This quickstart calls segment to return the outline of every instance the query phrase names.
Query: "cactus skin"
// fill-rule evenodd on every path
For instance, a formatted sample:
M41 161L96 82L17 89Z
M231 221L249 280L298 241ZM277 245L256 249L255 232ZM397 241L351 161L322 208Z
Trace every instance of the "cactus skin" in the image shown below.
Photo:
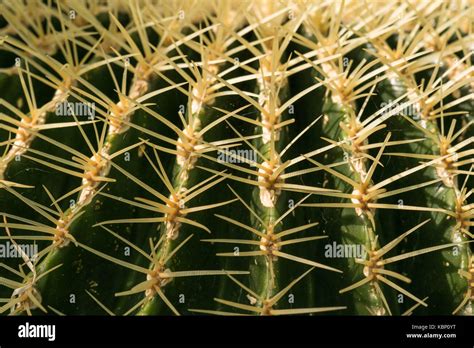
M303 2L254 0L113 1L107 2L70 0L56 3L6 0L0 6L0 244L19 251L23 245L38 247L38 255L18 251L18 257L0 257L0 314L117 315L282 315L303 314L348 315L473 314L474 291L471 286L474 262L471 248L473 219L474 119L473 15L470 1L459 0L452 3L409 2L307 1ZM339 256L333 247L361 247L365 254ZM60 115L57 107L66 101L76 108L72 114Z

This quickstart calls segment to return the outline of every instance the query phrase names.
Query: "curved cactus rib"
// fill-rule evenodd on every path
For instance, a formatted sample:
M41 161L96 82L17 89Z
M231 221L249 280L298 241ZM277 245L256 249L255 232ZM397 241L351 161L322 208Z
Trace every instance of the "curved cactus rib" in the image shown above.
M448 109L454 107L459 103L443 103L443 98L459 89L470 81L465 79L450 79L447 84L443 84L442 80L457 68L462 62L452 64L441 76L437 78L438 65L435 66L435 71L423 90L416 86L412 71L392 70L392 86L400 86L409 92L408 98L421 96L415 104L421 116L416 120L402 114L404 121L412 126L431 141L433 150L411 153L388 153L387 155L403 156L404 158L435 159L444 157L444 159L434 164L435 172L432 179L439 179L448 191L454 188L455 196L448 209L443 209L453 216L456 223L455 229L465 222L458 221L455 211L466 203L460 202L461 195L456 183L458 174L469 173L458 169L458 167L470 163L470 160L462 161L459 157L469 156L469 151L462 151L462 148L471 143L473 139L467 139L455 145L453 143L457 137L461 135L462 131L454 134L456 121L453 119L446 135L443 120ZM386 43L373 41L373 45L380 51L389 53L390 57L397 57L397 52L391 49ZM463 259L470 255L469 247L463 247ZM432 194L432 186L425 186L424 190L428 196ZM441 129L436 124L436 119L441 118ZM443 49L438 56L442 57L448 54ZM467 69L463 76L468 76L471 72ZM390 64L385 57L384 64ZM462 260L463 267L468 266ZM442 210L434 208L433 212ZM434 106L441 103L440 107ZM460 238L454 237L453 241ZM450 113L454 116L457 113Z
M186 233L183 229L183 225L195 226L209 232L208 228L194 220L184 217L191 213L205 212L218 207L232 203L234 200L208 204L201 206L189 206L190 200L203 196L203 193L223 181L226 177L217 178L217 174L208 178L203 178L196 164L200 162L201 153L208 151L202 144L207 132L223 132L218 130L223 122L229 115L218 116L209 107L217 103L216 98L224 97L228 94L219 92L219 88L224 87L216 84L217 80L213 76L223 68L218 64L214 63L207 51L201 49L200 71L197 64L189 62L177 45L176 49L190 70L189 74L172 60L168 61L189 85L189 91L181 90L188 98L188 105L186 118L179 112L180 118L183 124L183 129L179 129L174 125L166 122L179 137L175 143L176 151L168 151L175 156L172 178L167 174L156 150L164 148L151 144L158 166L154 165L152 160L144 153L153 169L170 193L169 198L159 194L132 176L128 175L131 179L148 190L162 201L165 205L138 198L136 200L149 205L149 209L153 207L155 211L164 214L163 218L148 218L105 221L100 224L115 223L141 223L158 222L162 223L162 237L156 251L160 256L150 267L154 269L160 265L169 264L176 251L190 238L182 239ZM133 307L132 311L139 307L141 313L152 313L156 311L154 297L159 296L175 314L179 314L175 307L171 306L164 292L160 289L152 294L146 296L146 300ZM219 145L225 145L232 146L233 139L219 141ZM225 47L215 47L221 50L216 58L220 58L225 55ZM219 272L205 271L203 275L222 274ZM196 272L191 271L186 275L200 275ZM158 119L163 118L156 114Z
M363 123L361 118L369 98L373 93L375 86L384 76L377 76L385 72L385 67L373 69L377 64L376 60L366 63L365 59L352 69L352 61L345 65L341 56L338 60L331 60L318 66L312 63L313 68L324 78L326 91L323 109L324 115L322 128L323 136L334 141L344 140L342 144L328 152L332 161L338 161L340 155L345 154L345 165L338 167L340 171L323 166L314 160L307 158L310 162L331 175L332 184L343 192L353 192L345 195L352 203L327 203L306 204L306 206L329 208L338 208L336 220L347 219L353 225L349 228L342 228L337 238L344 244L358 241L368 250L377 248L378 240L373 233L378 223L376 213L367 206L372 201L368 196L368 192L376 166L380 165L380 158L389 140L390 133L381 145L376 158L371 157L361 146L368 145L369 136L384 128L385 117L380 117L369 123L370 117ZM319 27L313 24L318 20L318 16L309 16L304 23L304 35L296 37L300 44L308 46L308 48L316 50L316 56L321 59L335 50L325 50L327 46L340 46L342 52L355 48L339 34L340 30L338 16L342 16L342 9L332 5L329 10L335 15L331 19L328 30L323 33ZM391 313L387 298L377 282L371 282L366 278L348 287L344 291L358 289L354 299L356 303L350 305L359 313L358 307L363 307L362 311L367 311L380 314ZM350 273L344 273L344 279L352 279L363 270L355 264L351 265L349 260ZM356 105L356 101L361 98L367 98L360 109ZM371 166L366 165L370 158L373 162ZM308 59L299 55L309 63Z
M79 163L84 169L82 174L78 174L59 166L31 157L30 159L43 164L54 169L83 178L82 186L78 189L72 190L69 194L74 193L79 191L79 198L77 203L63 215L65 219L58 220L57 229L63 231L65 226L70 226L72 222L78 215L83 213L83 209L91 202L98 191L99 183L103 181L110 181L107 177L109 171L111 158L110 153L111 149L115 149L117 141L120 141L118 134L122 133L127 130L120 121L124 117L129 117L131 105L119 95L121 100L116 104L110 102L106 96L105 99L111 107L112 111L110 115L106 114L109 124L107 138L103 132L98 145L99 149L96 152L79 124L80 133L86 141L89 148L93 153L93 156L83 161L83 155L79 153L81 160ZM137 98L147 90L148 85L145 81L145 77L135 74L128 97L133 99ZM129 150L136 145L133 145L120 150L117 154L120 154ZM55 248L47 249L53 251L58 247L62 247L64 245L55 245ZM122 92L125 88L125 82L122 85ZM49 261L43 264L48 268ZM65 145L58 144L62 149ZM53 254L49 259L55 259ZM99 93L100 96L104 97L103 93ZM124 34L129 38L128 33ZM97 90L94 86L92 90ZM104 64L109 62L106 60ZM95 133L97 137L97 129Z

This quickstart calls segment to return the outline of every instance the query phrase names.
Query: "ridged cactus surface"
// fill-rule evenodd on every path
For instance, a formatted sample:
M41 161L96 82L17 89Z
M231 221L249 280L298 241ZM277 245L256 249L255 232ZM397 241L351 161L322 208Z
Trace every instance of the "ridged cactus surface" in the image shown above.
M470 0L389 0L385 1L265 0L87 0L3 0L0 5L0 314L56 315L379 315L474 314L474 259L471 251L474 221L474 3Z

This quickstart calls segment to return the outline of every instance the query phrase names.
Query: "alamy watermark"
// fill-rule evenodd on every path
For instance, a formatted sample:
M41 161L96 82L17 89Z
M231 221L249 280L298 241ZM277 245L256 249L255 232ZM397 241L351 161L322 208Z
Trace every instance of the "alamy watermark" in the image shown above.
M217 161L220 163L246 163L252 166L256 166L257 160L257 156L254 150L240 149L228 149L226 150L218 150L217 155Z
M335 242L331 244L325 244L325 258L349 258L366 259L367 252L364 245L356 244L339 244Z
M34 261L34 260L38 254L38 244L15 244L8 241L4 244L0 244L0 258L22 258L22 255L27 255L30 260Z
M420 114L420 109L418 103L402 103L402 104L391 102L382 102L380 106L382 107L380 108L387 108L384 110L384 114L386 114L396 109L398 110L398 114L401 114L415 118L419 116Z
M42 325L36 324L31 324L27 321L26 323L18 326L18 338L45 338L49 341L55 341L56 333L56 326L53 324L46 324Z
M87 103L79 102L72 102L64 101L56 105L55 114L58 116L66 116L87 117L92 120L95 116L95 103L85 102Z

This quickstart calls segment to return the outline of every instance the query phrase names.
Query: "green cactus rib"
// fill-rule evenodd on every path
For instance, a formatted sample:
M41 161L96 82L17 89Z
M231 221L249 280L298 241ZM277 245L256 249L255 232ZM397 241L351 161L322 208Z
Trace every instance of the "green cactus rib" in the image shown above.
M408 70L392 72L390 78L380 83L380 100L386 103L392 103L394 98L406 95L402 100L417 99L416 103L412 105L412 110L417 113L409 115L416 121L409 122L407 116L398 116L395 120L391 120L392 126L400 129L397 139L406 140L412 138L426 138L424 142L407 144L405 152L399 152L398 156L404 156L406 152L419 154L419 158L430 159L448 155L458 151L472 143L472 139L466 139L453 146L454 141L466 131L464 127L456 132L454 119L448 132L444 133L443 113L457 104L446 104L437 109L433 107L441 91L436 89L434 80L429 81L433 88L426 87L425 91L431 90L436 91L429 96L417 89L416 84L411 74ZM455 163L459 158L447 158L435 168L426 168L423 174L425 179L437 182L421 189L423 193L413 204L435 208L428 216L436 222L436 233L431 226L425 229L431 238L424 238L414 248L418 248L429 245L435 240L447 242L460 242L467 241L468 237L465 232L463 217L455 214L466 206L464 187L458 186L458 178L454 176L457 171ZM461 301L467 291L468 285L458 271L465 272L470 264L471 253L468 245L463 245L453 251L444 251L438 259L434 255L427 256L432 264L438 262L439 268L431 276L427 274L425 280L428 284L436 277L440 277L440 269L444 269L446 273L446 287L444 291L440 286L431 297L440 296L435 298L437 305L445 302L443 310L454 309ZM378 41L373 43L377 50L382 50L392 57L396 56L397 51L390 49L386 43ZM404 166L410 166L410 154L403 157L398 162ZM441 129L439 129L435 121L438 114L441 115ZM451 80L461 85L467 83L461 79ZM420 220L426 218L427 213L419 212ZM403 202L407 200L414 201L403 196L397 198ZM403 226L407 226L408 221L402 218ZM385 64L391 64L390 59L385 58ZM448 85L445 94L451 93ZM451 265L449 269L443 266L447 263ZM446 302L446 296L447 292L451 295ZM461 157L466 152L460 150ZM461 88L457 86L454 90ZM446 216L446 212L451 215Z
M117 0L106 2L71 0L57 2L4 0L0 5L0 314L113 315L351 315L472 314L474 261L471 249L473 220L474 126L473 14L469 2L416 1L378 2L308 0L304 2L257 0Z
M36 204L51 205L51 195L58 197L71 190L78 182L77 178L50 171L48 160L62 160L65 147L80 154L87 150L86 143L76 140L82 138L81 132L77 125L91 125L91 120L77 122L67 117L55 114L57 103L63 103L67 100L68 94L64 89L75 82L67 74L77 71L78 75L86 75L92 65L99 70L105 63L91 62L89 66L77 60L71 61L70 70L64 69L60 78L49 76L50 80L44 79L43 89L48 90L44 86L53 87L54 97L49 91L43 94L53 98L42 106L37 108L36 104L35 95L39 94L38 86L32 83L32 75L29 63L22 54L20 61L25 67L17 67L18 77L21 82L29 112L23 111L6 101L2 101L8 110L8 114L2 115L5 123L1 125L12 134L14 142L4 153L1 160L1 176L8 182L15 182L19 183L27 181L32 189L21 195ZM9 219L19 217L32 219L38 212L26 205L19 204L13 205L8 203L12 197L11 192L2 189L1 196L4 207L3 212L9 214ZM46 235L41 236L36 239L38 246L43 249L52 243L56 243L54 229L48 226L44 226ZM37 71L41 71L40 63L49 64L52 68L57 62L50 62L47 57L37 52L31 65ZM8 39L5 41L6 49L19 54L26 47L17 41ZM35 231L29 219L25 225L18 224L18 230ZM56 220L50 214L44 221L38 220L42 224ZM60 209L66 209L68 201L62 201ZM97 75L88 77L97 84ZM74 129L68 134L64 132L65 127ZM16 184L11 187L24 187L24 184ZM26 240L31 240L33 236L27 236ZM10 262L15 260L6 260Z
M91 219L89 215L93 214L94 208L101 201L92 199L98 191L99 183L106 181L115 181L107 178L110 167L110 162L113 158L121 155L139 145L133 137L121 134L129 128L127 119L130 115L131 105L128 99L136 99L145 93L148 89L148 83L140 74L136 74L126 100L123 96L118 104L109 101L113 111L110 117L110 125L106 138L104 127L97 145L97 149L94 149L87 136L81 131L93 156L89 159L76 150L68 150L73 154L80 154L79 168L84 168L82 173L74 173L57 165L52 168L58 168L68 174L71 173L76 176L83 177L82 184L75 188L71 193L80 192L78 201L73 203L72 207L62 213L56 223L56 229L51 247L51 251L43 263L37 267L43 272L47 272L58 264L70 251L71 247L68 247L70 240L75 241L73 227L78 225L79 233L84 233L83 225L77 223L82 221L87 225ZM98 91L103 88L95 81L81 81L93 91ZM54 166L39 159L31 158L48 166ZM127 86L123 83L121 87L116 85L117 90L122 90ZM47 276L41 284L48 284ZM58 100L53 100L51 104L55 105ZM140 165L139 161L131 161L134 163ZM102 65L109 62L105 60ZM67 144L62 143L62 148ZM94 200L94 205L89 204ZM54 217L49 220L55 221ZM45 253L48 249L41 251ZM76 222L73 226L72 222Z
M436 235L436 239L448 242L459 242L468 240L468 236L462 231L463 217L455 215L466 203L454 173L456 172L456 165L452 166L457 160L451 161L449 157L436 168L427 169L423 176L430 180L441 180L441 182L426 187L422 189L423 194L416 204L443 210L444 212L431 211L430 216L436 223L437 228L430 227L429 231L431 239ZM440 306L444 303L443 311L451 308L460 302L468 287L467 282L458 274L458 270L466 271L469 266L471 254L469 246L465 245L442 253L440 257L431 259L431 264L438 264L439 269L444 269L445 279L445 288L440 286L432 296ZM431 135L427 138L425 148L427 157L432 156L436 157L450 154L457 150L450 151L450 140L443 135L435 124L426 120L427 125L422 125L423 135ZM430 237L420 241L419 248L429 244ZM454 146L453 149L459 148L468 143L464 141L459 146ZM427 272L426 281L434 276ZM445 299L446 293L450 294L449 301ZM438 269L435 273L438 278L440 274ZM422 123L424 116L420 116ZM422 112L424 113L427 108L425 107ZM450 267L444 267L447 263Z
M210 59L201 54L204 65L202 76L195 70L196 83L192 80L190 76L186 76L192 87L188 96L189 103L186 109L187 117L182 120L184 128L179 132L175 162L172 168L171 180L166 177L166 173L162 173L170 192L170 196L166 203L169 209L165 210L165 221L160 232L163 237L156 249L157 258L151 266L152 272L163 272L166 268L175 269L179 267L195 267L197 259L206 259L213 254L212 248L201 248L202 253L180 257L178 262L174 256L175 251L183 246L192 236L188 227L198 226L205 232L210 232L209 228L192 221L186 216L190 213L199 212L203 220L212 220L211 209L230 204L233 200L228 200L220 202L213 202L209 193L226 178L217 175L209 176L209 172L199 168L209 166L208 160L200 155L215 146L213 139L223 139L226 131L224 125L225 115L217 110L226 99L214 97L220 92L214 89L218 81L206 70L212 68L206 66ZM175 314L180 314L165 296L169 292L173 293L175 289L187 293L191 291L186 284L180 283L179 279L173 280L173 284L167 285L168 281L157 276L157 281L146 295L146 302L137 314L141 315L160 314L160 307L155 303L160 297ZM225 275L226 271L218 270L201 270L199 271L184 271L183 274L206 276ZM220 140L220 144L232 146L233 139ZM213 284L201 280L202 290ZM218 65L214 74L222 72L223 65ZM215 266L215 262L210 261L207 266ZM210 146L200 145L207 142Z
M328 203L305 204L306 206L323 208L323 214L337 221L336 226L326 223L326 227L333 231L330 236L342 245L358 245L368 252L370 261L371 256L379 247L379 237L386 240L391 233L387 225L384 229L384 234L376 238L375 231L381 231L377 210L367 208L376 197L365 200L371 185L371 178L386 142L382 145L381 150L370 169L366 167L367 155L363 148L368 146L368 137L384 125L361 124L360 118L365 104L361 110L357 110L354 101L358 98L357 94L351 94L353 85L357 86L360 73L369 70L373 64L371 63L366 66L362 63L353 70L350 76L343 78L335 79L341 67L324 62L319 69L329 82L331 77L335 80L328 84L323 106L323 118L322 134L325 138L343 141L348 144L340 149L334 149L323 158L337 164L344 163L342 168L339 164L335 170L324 166L315 161L311 161L332 175L324 179L325 185L337 188L351 197L352 203L341 203ZM347 302L353 312L358 314L393 313L379 283L378 277L383 277L383 273L378 275L373 275L370 267L361 265L349 259L350 266L344 265L352 271L345 274L342 282L344 289L339 288L341 293L353 290L354 301ZM312 47L318 48L316 37L323 42L332 40L331 36L324 38L320 32L310 33L310 29L306 29L306 36L313 42ZM359 90L361 94L364 90L373 87L375 82L367 84ZM324 212L324 208L337 208L337 212L329 211ZM423 302L412 295L408 294L418 302ZM342 226L338 225L341 221L345 221ZM361 275L365 276L362 280L358 280ZM351 47L350 42L346 47ZM311 28L310 22L307 28ZM360 111L359 116L355 114Z
M173 128L179 138L176 142L176 150L170 151L175 157L170 178L164 169L156 150L163 147L153 145L157 165L147 156L150 163L169 192L169 197L156 195L166 206L155 211L164 213L164 217L143 219L106 221L101 224L109 223L163 221L160 232L161 237L153 250L150 268L146 281L135 286L129 291L121 292L122 295L144 292L145 296L131 309L139 308L138 315L148 315L161 312L164 303L171 313L178 314L177 306L173 306L167 297L171 296L178 297L179 293L173 294L174 290L186 293L191 292L186 283L180 283L180 277L205 276L246 273L244 272L225 272L221 270L188 270L172 272L168 268L183 267L193 267L197 262L191 258L187 262L185 256L181 256L177 263L175 255L179 249L192 243L190 231L195 227L210 232L207 227L186 216L191 213L206 211L229 203L229 201L209 203L207 197L203 197L203 192L210 190L225 179L216 176L206 177L207 172L198 168L205 164L200 155L218 145L212 142L212 138L222 139L223 123L228 116L221 118L215 108L222 101L213 101L219 93L215 88L217 80L206 69L216 68L207 65L209 60L216 52L201 52L204 65L202 75L196 68L189 74L183 70L180 74L192 87L189 92L183 91L188 95L187 118L180 114L184 129ZM215 38L224 41L222 47L216 45L216 49L221 49L230 44L217 33ZM210 250L202 249L203 253L197 257L202 260L208 258ZM220 140L218 144L232 146L233 139ZM157 206L157 202L141 200L151 207ZM209 218L209 213L200 213L203 219ZM202 143L210 140L210 146L202 145ZM136 181L140 186L147 187L143 182ZM201 286L206 289L206 284L201 281ZM186 44L192 47L192 42ZM225 73L232 72L232 68ZM196 205L196 201L203 205ZM198 255L192 255L193 259Z

